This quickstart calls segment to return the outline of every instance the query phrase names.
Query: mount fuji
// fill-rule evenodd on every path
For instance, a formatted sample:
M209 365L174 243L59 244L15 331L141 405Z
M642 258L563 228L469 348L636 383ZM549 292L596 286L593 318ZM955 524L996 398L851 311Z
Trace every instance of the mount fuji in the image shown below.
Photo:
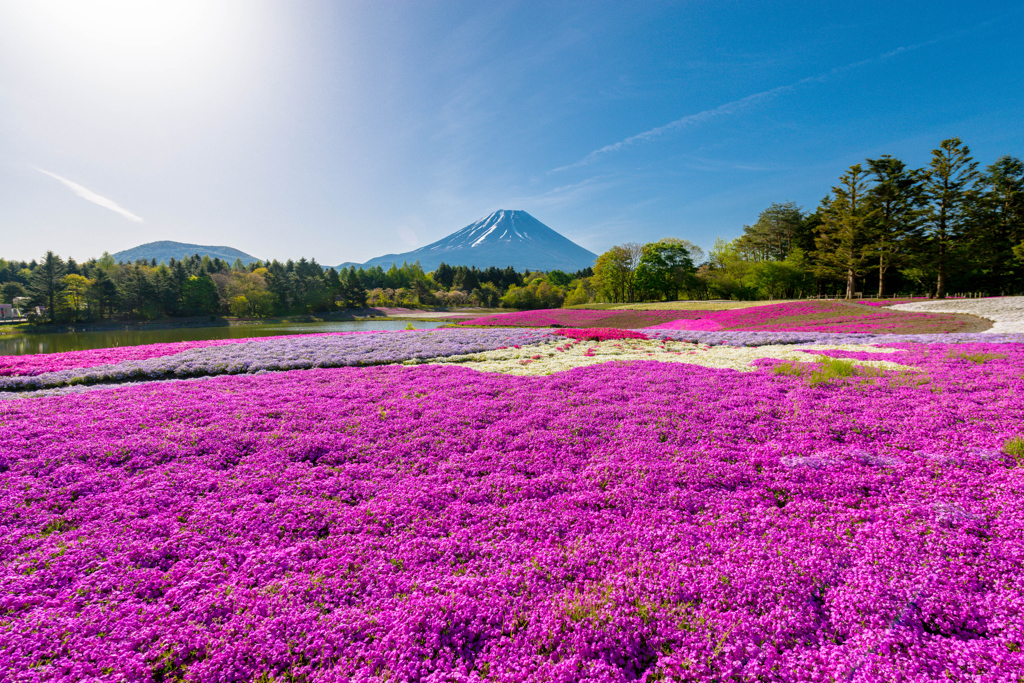
M434 270L443 262L455 266L461 265L482 268L511 266L518 270L560 270L571 272L593 266L597 256L542 223L525 211L517 210L499 210L438 241L410 252L380 256L361 264L344 263L338 269L354 265L366 268L377 266L387 269L394 263L400 265L404 261L412 264L418 260L425 273Z

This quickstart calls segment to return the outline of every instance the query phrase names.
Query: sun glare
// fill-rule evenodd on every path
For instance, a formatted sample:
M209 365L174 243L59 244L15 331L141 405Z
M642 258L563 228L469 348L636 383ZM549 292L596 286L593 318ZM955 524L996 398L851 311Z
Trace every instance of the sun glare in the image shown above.
M37 0L28 10L30 23L53 57L67 59L70 67L90 71L94 77L106 80L112 77L150 76L173 80L197 76L201 69L214 67L229 52L236 37L241 8L237 3L200 0L149 1L145 0Z

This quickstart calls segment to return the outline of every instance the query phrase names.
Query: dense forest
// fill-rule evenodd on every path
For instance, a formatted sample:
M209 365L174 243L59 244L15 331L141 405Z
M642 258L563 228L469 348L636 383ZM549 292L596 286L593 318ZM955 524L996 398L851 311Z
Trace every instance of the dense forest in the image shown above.
M647 245L627 244L614 247L599 257L591 287L597 299L626 302L674 297L742 299L800 298L808 296L885 297L898 293L943 298L952 293L1003 295L1024 292L1024 165L1017 157L1003 156L982 170L958 137L942 141L925 168L913 169L888 154L850 167L813 212L805 212L793 202L772 204L734 241L717 240L706 259L702 250L683 240L669 239Z
M216 258L196 256L164 264L153 261L117 262L109 255L79 263L48 252L40 261L24 262L0 260L0 302L14 303L32 317L52 322L77 322L107 319L154 319L164 317L212 316L264 317L323 313L341 309L388 306L493 306L557 307L563 305L564 287L592 276L590 268L572 275L556 271L545 273L517 272L512 267L479 269L442 264L435 272L425 274L418 264L366 269L326 270L314 260L243 264L239 259L232 264Z
M550 308L591 303L713 298L736 299L921 295L943 298L950 293L998 295L1024 292L1024 163L1007 155L982 169L959 138L942 141L925 168L913 169L888 154L850 167L812 213L791 202L771 204L734 241L717 240L708 254L690 241L670 237L650 244L629 243L613 247L599 256L594 267L572 274L442 265L426 274L418 264L343 270L325 269L314 260L243 264L196 256L163 264L154 261L118 262L109 255L79 263L49 252L37 262L0 261L0 302L13 303L50 322L195 316L265 317L317 313L370 306L499 306L518 309Z

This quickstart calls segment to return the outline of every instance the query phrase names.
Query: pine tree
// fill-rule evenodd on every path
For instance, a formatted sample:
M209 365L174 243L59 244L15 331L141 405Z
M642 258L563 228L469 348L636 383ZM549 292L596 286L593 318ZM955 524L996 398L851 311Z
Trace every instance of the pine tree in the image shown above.
M936 297L942 299L946 297L947 280L968 237L973 208L977 200L978 163L972 160L969 148L958 138L954 137L943 141L938 149L933 150L924 185L926 203L924 211L924 224L930 247L930 256L937 274L936 283Z
M1004 156L986 168L981 180L984 190L979 208L972 250L978 255L982 266L987 270L993 293L1004 294L1012 289L1006 268L1011 261L1008 256L1015 246L1024 242L1024 164L1019 159L1009 156Z
M354 267L350 267L346 273L344 287L344 293L343 295L346 307L359 308L365 307L367 299L367 293L359 279Z
M102 268L97 268L95 277L91 286L91 294L98 304L98 316L102 319L106 313L112 310L115 304L117 295L117 288L115 282L111 280L106 271Z
M47 251L43 259L32 272L28 290L36 301L47 305L47 312L51 323L55 322L57 296L61 288L61 279L65 272L65 265L61 258L51 251Z
M878 298L886 296L886 276L889 270L905 262L910 242L919 234L920 212L922 193L920 173L907 168L903 162L889 155L884 155L878 159L868 159L867 163L874 183L868 194L868 200L874 210L871 228L871 243L866 247L867 253L875 255L879 279Z
M795 245L795 241L799 238L803 217L802 210L793 201L785 203L774 203L760 213L756 222L751 226L744 226L744 234L737 240L737 247L754 261L775 260L783 261Z
M856 287L856 279L862 275L868 258L864 250L869 242L868 220L875 214L866 197L868 190L867 173L860 164L854 164L840 179L840 185L833 187L833 195L824 199L821 210L823 223L818 227L818 237L816 241L816 256L819 274L834 277L846 277L846 299L853 298Z

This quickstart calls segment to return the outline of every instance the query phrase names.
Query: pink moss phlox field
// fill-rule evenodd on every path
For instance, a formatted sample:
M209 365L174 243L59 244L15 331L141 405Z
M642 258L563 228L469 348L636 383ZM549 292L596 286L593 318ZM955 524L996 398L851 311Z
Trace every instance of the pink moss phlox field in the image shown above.
M604 341L620 339L648 339L648 335L632 330L624 330L612 328L590 328L586 329L561 329L555 330L555 334L580 341Z
M652 362L613 363L528 379L447 366L336 368L158 383L0 404L0 679L15 681L655 681L1019 681L1024 669L1024 470L1001 449L1024 425L1024 344L926 345L909 343L897 354L919 366L927 384L902 384L896 374L811 385L803 377Z
M912 324L917 332L946 333L965 325L963 321L951 322L951 316L900 311L876 310L842 301L827 301L813 300L764 305L741 309L721 310L621 310L553 309L500 314L459 322L460 325L485 326L554 327L642 327L648 329L671 329L693 331L801 331L867 333L904 331Z
M691 319L701 315L701 312L691 311L656 310L644 311L621 310L562 309L544 309L491 315L458 322L459 325L476 326L554 327L581 327L596 326L603 322L628 315L639 320L649 326L684 318Z
M903 325L912 320L919 326L926 326L932 322L936 332L944 332L945 318L930 314L885 311L857 310L846 302L798 301L740 309L698 312L700 316L698 320L680 319L650 326L655 329L671 329L701 331L725 330L746 331L803 331L869 333L890 331ZM798 320L805 316L811 319Z
M364 334L338 333L256 338L244 344L195 347L175 354L89 367L60 370L27 376L0 376L0 391L28 391L80 384L92 384L165 379L356 365L376 365L478 352L515 344L531 344L553 337L548 331L525 329L455 329L378 332Z
M63 370L92 367L136 360L143 360L176 354L193 349L233 344L242 344L270 339L266 337L227 339L161 343L45 354L31 354L12 356L0 356L0 376L10 376L15 375L30 376ZM367 331L355 331L351 332L319 333L308 335L284 335L272 338L277 339L308 336L367 334L374 333Z

